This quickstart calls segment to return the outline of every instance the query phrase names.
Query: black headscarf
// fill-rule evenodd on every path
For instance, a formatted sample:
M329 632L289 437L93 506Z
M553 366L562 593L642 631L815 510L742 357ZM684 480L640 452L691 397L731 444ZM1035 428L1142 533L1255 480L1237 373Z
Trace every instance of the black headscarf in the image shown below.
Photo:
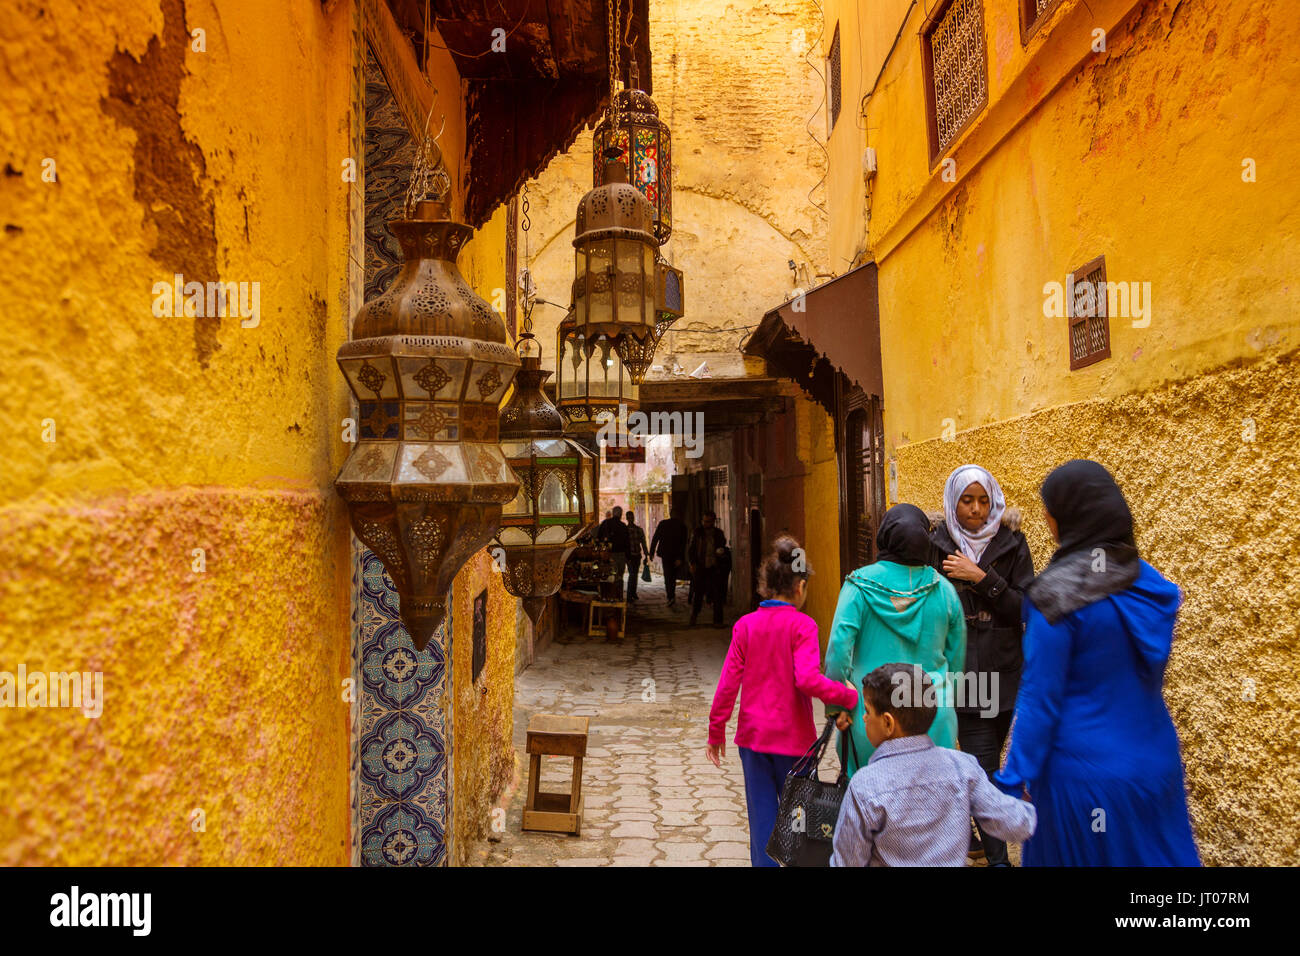
M886 512L876 537L878 552L877 560L883 560L909 566L925 566L930 564L930 522L920 508L911 504L897 504Z
M1050 560L1054 563L1071 553L1102 547L1113 560L1132 560L1138 557L1133 531L1132 514L1120 488L1106 468L1091 460L1077 459L1066 463L1050 473L1043 483L1040 492L1045 507L1057 524L1060 538L1058 549Z

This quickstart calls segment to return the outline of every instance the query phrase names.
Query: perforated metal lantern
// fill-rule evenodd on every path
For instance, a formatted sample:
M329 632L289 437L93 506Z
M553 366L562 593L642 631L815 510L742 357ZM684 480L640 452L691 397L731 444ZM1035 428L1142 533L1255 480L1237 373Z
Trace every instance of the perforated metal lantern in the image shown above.
M657 319L657 242L652 232L652 210L645 196L627 182L626 169L620 162L607 163L603 183L586 194L578 205L575 220L575 276L572 293L575 328L588 344L610 339L623 361L633 382L640 384L655 350L652 339Z
M568 431L582 433L595 433L605 421L618 416L620 405L626 405L629 413L639 408L639 387L632 379L611 340L604 338L594 342L589 340L578 331L570 313L559 325L557 335L556 403L565 421Z
M593 185L601 185L605 160L612 155L626 167L629 182L645 195L653 210L653 231L660 246L667 241L672 231L671 135L668 127L660 118L657 106L649 95L642 90L621 90L616 95L618 126L612 128L609 113L594 132L593 150L594 154Z
M541 368L541 358L521 348L522 366L515 380L515 391L501 413L500 439L505 458L520 481L519 493L503 508L501 522L494 544L503 550L505 563L503 582L508 592L520 598L531 621L536 624L546 600L560 589L564 565L575 547L577 537L597 525L597 504L593 455L576 442L563 436L563 417L541 390L550 372ZM521 336L521 346L532 338L529 332Z
M423 649L444 618L446 594L456 574L474 553L489 543L499 524L502 505L516 497L520 487L498 444L498 407L521 362L508 343L503 320L463 280L455 261L473 229L450 219L443 202L421 201L411 219L388 222L402 248L404 266L388 290L362 306L354 319L352 340L340 346L337 360L360 406L358 440L334 484L347 504L356 536L380 559L399 595L399 614L417 649Z

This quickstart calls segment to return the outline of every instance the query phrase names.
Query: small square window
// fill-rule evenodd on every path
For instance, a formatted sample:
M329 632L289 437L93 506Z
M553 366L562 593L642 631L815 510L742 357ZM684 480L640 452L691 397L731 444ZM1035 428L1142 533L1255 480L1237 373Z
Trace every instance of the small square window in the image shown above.
M1048 16L1059 4L1062 0L1019 0L1022 44L1026 44L1033 35L1046 20Z
M1103 256L1093 260L1071 273L1066 296L1066 308L1069 324L1070 370L1086 367L1111 356L1109 335L1106 270Z

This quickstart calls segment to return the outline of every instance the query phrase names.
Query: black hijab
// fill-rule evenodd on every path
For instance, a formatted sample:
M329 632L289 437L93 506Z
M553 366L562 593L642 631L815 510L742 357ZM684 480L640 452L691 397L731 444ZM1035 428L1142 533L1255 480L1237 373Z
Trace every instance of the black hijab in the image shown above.
M926 566L930 564L930 523L921 509L911 504L898 504L889 509L884 516L876 538L878 550L877 560L883 560L909 566Z
M1120 488L1106 468L1092 460L1076 459L1061 466L1050 473L1043 483L1040 493L1046 509L1057 523L1060 539L1058 548L1051 560L1053 564L1071 553L1102 547L1113 560L1135 560L1138 556L1133 530L1132 514Z

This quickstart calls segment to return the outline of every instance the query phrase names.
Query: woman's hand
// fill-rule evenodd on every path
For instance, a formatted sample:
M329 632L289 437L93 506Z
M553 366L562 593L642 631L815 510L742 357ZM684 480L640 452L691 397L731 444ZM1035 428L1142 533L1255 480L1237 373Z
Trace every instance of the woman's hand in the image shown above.
M710 744L706 745L706 756L715 767L720 767L721 760L725 755L725 742L717 745Z
M846 731L851 727L852 723L851 714L847 711L841 711L836 717L836 728L841 731Z
M950 577L975 583L981 582L986 575L985 570L980 569L976 563L963 554L950 554L944 559L942 567L943 572Z

